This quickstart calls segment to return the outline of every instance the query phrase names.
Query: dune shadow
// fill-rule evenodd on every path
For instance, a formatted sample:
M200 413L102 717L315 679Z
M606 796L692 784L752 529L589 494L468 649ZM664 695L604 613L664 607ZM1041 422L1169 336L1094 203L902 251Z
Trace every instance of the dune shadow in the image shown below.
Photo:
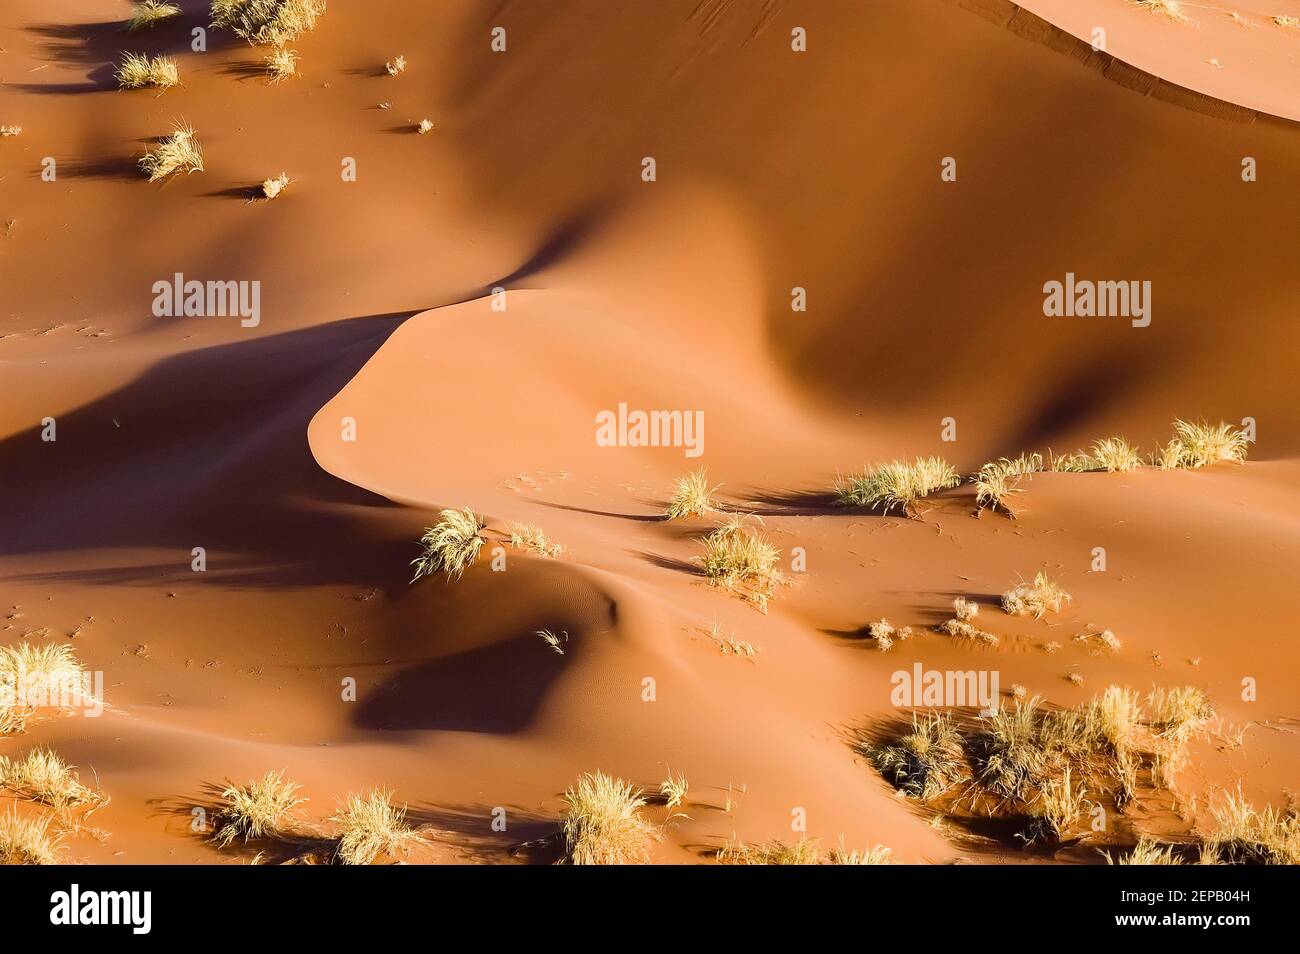
M191 549L205 547L211 581L238 588L279 587L344 582L395 592L405 588L411 530L380 517L401 511L393 502L327 474L312 457L306 427L319 408L336 395L412 311L345 320L169 355L126 385L58 418L58 440L41 442L39 422L0 441L0 470L7 475L6 493L0 499L0 556L31 556L59 551L147 548L176 550L178 568L188 578ZM159 586L154 566L135 566L140 576L132 581L129 568L68 571L81 578Z
M695 563L647 551L629 550L629 552L646 562L663 569L675 571L699 578L704 578L706 574L701 566Z
M632 514L606 511L563 504L549 501L539 500L540 505L559 510L640 522L665 522L665 517L661 514Z
M499 806L438 803L424 803L408 807L407 818L411 824L423 828L431 840L467 854L478 862L498 864L553 864L563 856L563 843L559 832L560 820L544 813L510 805ZM499 819L507 826L504 831L494 830L493 824Z
M85 160L63 160L57 167L59 174L70 178L89 179L102 179L146 182L148 178L142 173L139 163L139 157L131 156L118 156ZM41 173L39 169L31 173L38 177Z

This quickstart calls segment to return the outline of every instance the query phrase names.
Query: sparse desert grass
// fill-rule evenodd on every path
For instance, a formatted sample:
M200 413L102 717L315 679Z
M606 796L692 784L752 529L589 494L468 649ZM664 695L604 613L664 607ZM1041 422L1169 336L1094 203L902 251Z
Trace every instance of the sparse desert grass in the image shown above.
M1055 770L1060 754L1047 745L1041 730L1042 720L1041 699L1034 697L1025 702L1017 701L1013 707L1001 707L982 723L971 743L979 784L1002 799L1029 801L1034 793Z
M14 805L0 817L0 865L52 865L58 863L58 837L49 833L51 820L47 817L23 817Z
M264 61L266 71L271 82L276 83L283 81L297 75L298 52L291 49L280 47L275 50L266 57Z
M1300 29L1300 18L1294 16L1282 15L1272 17L1273 22L1280 27L1291 29Z
M1173 850L1173 846L1161 844L1146 838L1140 838L1128 854L1113 856L1109 853L1105 853L1107 864L1114 865L1159 866L1182 865L1183 861Z
M128 30L133 31L152 28L168 20L181 15L182 11L178 5L160 0L142 0L133 6L131 15L127 23Z
M1174 423L1175 434L1168 444L1155 456L1155 463L1163 469L1184 468L1196 469L1218 462L1244 462L1247 456L1249 443L1245 431L1224 422L1214 425L1203 422L1191 423L1177 419Z
M1050 580L1045 572L1040 571L1036 574L1033 583L1021 582L1002 595L1002 604L1004 611L1011 615L1022 616L1032 615L1035 619L1040 619L1049 611L1057 614L1073 598L1057 584Z
M242 786L230 785L221 793L225 803L215 814L212 840L220 847L227 847L237 839L248 841L279 836L288 832L296 822L296 809L307 800L298 796L301 786L284 778L282 772L272 770L259 779Z
M862 747L863 753L872 759L879 771L895 786L911 796L927 801L944 795L969 775L962 737L952 716L945 713L929 712L923 717L914 714L911 731L892 745L882 746L867 744Z
M315 28L317 19L326 12L326 0L213 0L211 7L211 26L229 30L253 45L268 45L283 46L302 34Z
M421 135L425 135L433 130L434 126L432 122L426 118L420 121L416 128L417 133Z
M890 849L880 845L864 850L848 850L842 844L828 851L822 851L816 839L803 838L791 845L776 839L760 844L749 844L732 839L719 850L716 857L720 864L754 866L766 865L787 866L835 865L889 865Z
M1026 834L1026 840L1030 843L1040 840L1060 841L1074 826L1087 809L1089 804L1083 784L1072 784L1072 768L1067 765L1060 777L1048 780L1042 785L1037 798L1030 806L1030 822Z
M17 125L0 125L0 137L15 137L21 134L22 130L22 127Z
M584 865L615 865L648 863L650 859L650 846L657 833L653 826L641 816L641 810L646 804L643 793L627 782L598 771L582 775L574 786L567 790L564 799L566 806L563 827L567 858L570 863Z
M549 541L542 529L536 525L524 524L511 524L507 527L511 547L528 550L539 556L547 558L555 558L564 552L564 546L560 544Z
M962 479L948 463L939 457L917 458L911 464L896 460L845 478L838 479L834 488L836 502L842 506L864 506L882 509L886 514L896 506L910 517L917 516L916 508L919 501L935 492L957 486Z
M777 587L787 582L777 565L781 553L758 528L747 526L743 517L736 516L707 535L702 541L705 553L699 559L705 574L712 584L728 589L766 613L768 601L774 594Z
M913 635L910 627L895 628L885 617L868 624L866 628L868 637L874 640L876 647L882 651L887 651L893 646L894 642L910 639Z
M440 512L438 524L427 529L420 542L425 548L425 552L411 562L416 568L412 583L424 575L440 571L445 572L449 581L456 581L476 559L486 539L483 534L487 524L469 508L459 509L445 509Z
M282 172L279 176L267 178L262 184L261 189L264 198L269 200L274 199L282 193L292 180L286 173Z
M679 774L675 776L671 774L660 784L659 791L664 800L665 807L671 811L683 805L686 797L689 792L689 782L684 775Z
M705 516L717 510L714 496L719 486L710 487L705 469L701 469L677 479L672 496L665 513L666 518L670 520L679 518Z
M126 89L136 89L150 86L163 90L179 85L180 81L178 66L172 58L163 56L150 57L142 54L127 53L114 75L120 87Z
M0 647L0 736L22 732L29 719L38 708L63 706L94 701L87 690L84 670L70 647L65 644L49 644L38 647L25 642L11 647Z
M148 150L138 163L150 182L154 182L180 172L188 174L204 171L202 149L196 138L194 129L188 126L176 125L171 133L160 142L154 150Z
M408 827L406 821L406 806L397 807L392 804L390 791L376 788L365 796L350 794L331 820L341 827L335 857L346 865L370 865L378 858L405 854L426 841L419 832Z
M1185 22L1190 19L1188 15L1183 9L1180 0L1129 0L1129 2L1155 13L1163 15L1174 21Z
M550 630L539 630L535 634L557 654L564 655L565 653L562 643L567 643L569 634L565 631L558 635Z
M1300 864L1300 816L1294 807L1280 811L1268 805L1262 812L1255 809L1239 790L1234 793L1226 793L1221 804L1211 807L1217 829L1207 838L1201 863L1244 864Z
M1130 444L1122 437L1110 437L1094 443L1091 455L1095 469L1111 472L1126 472L1142 467L1142 458L1138 449Z
M1190 686L1167 688L1155 688L1147 698L1147 724L1153 737L1160 747L1153 765L1153 776L1159 785L1170 789L1174 788L1175 777L1187 763L1187 746L1193 738L1204 732L1216 715L1213 707L1202 690Z
M723 633L720 624L715 621L706 633L711 641L716 645L722 655L732 655L751 660L760 653L761 649L750 642L736 638L734 633Z
M1066 473L1081 473L1093 469L1093 458L1085 452L1079 451L1058 456L1049 450L1049 458L1048 468L1051 472Z
M951 636L968 638L991 644L998 644L999 638L996 634L980 629L972 621L978 617L979 603L963 598L956 598L953 604L955 616L939 626L939 630Z
M1080 633L1074 636L1074 641L1090 646L1095 646L1094 655L1103 651L1118 652L1122 647L1122 643L1111 630L1107 629L1100 632L1088 632Z
M0 789L8 790L18 797L40 802L57 810L85 809L88 814L108 803L108 797L101 792L83 785L75 768L66 764L58 755L47 749L33 749L24 759L11 760L0 755Z
M407 65L407 61L403 55L399 55L393 59L386 62L385 67L386 72L391 76L397 76L405 72Z

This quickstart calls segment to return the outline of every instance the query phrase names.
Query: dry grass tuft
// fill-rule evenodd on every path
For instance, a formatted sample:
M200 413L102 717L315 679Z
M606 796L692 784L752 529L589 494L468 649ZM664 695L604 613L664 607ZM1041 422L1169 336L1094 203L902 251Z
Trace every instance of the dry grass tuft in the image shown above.
M1011 615L1022 616L1031 615L1038 620L1049 611L1056 613L1072 600L1071 596L1058 585L1050 580L1045 572L1040 571L1035 576L1033 583L1021 582L1002 595L1002 604L1004 611Z
M288 833L296 821L296 808L307 800L298 796L301 786L283 778L282 772L270 771L259 780L253 781L244 786L229 785L221 794L226 803L216 812L212 840L221 847L227 847L238 838L247 841L279 836Z
M399 55L393 59L386 62L385 67L386 72L391 76L397 76L405 72L407 65L407 61L403 55Z
M266 71L271 82L276 83L283 81L297 75L298 52L294 50L280 47L267 56L264 61Z
M831 865L889 865L890 849L879 845L867 850L848 850L842 844L828 852L821 849L816 839L803 838L792 844L787 844L779 840L774 840L760 844L749 844L733 839L716 852L719 864L752 866L767 865L792 866Z
M16 807L12 806L5 814L0 816L0 865L53 865L59 862L57 851L59 836L49 834L50 818L26 818L19 815Z
M1034 453L1013 459L1004 457L984 464L976 475L971 478L976 487L977 508L999 509L1011 516L1015 516L1010 504L1011 498L1023 492L1019 485L1024 476L1043 471L1044 463L1041 455Z
M788 582L777 567L780 551L772 545L760 530L746 526L744 517L736 516L701 540L705 553L699 559L705 574L713 585L721 586L731 591L766 613L768 601L775 593L776 588Z
M202 151L192 127L177 125L170 134L158 144L155 150L147 152L138 163L150 182L158 181L179 172L190 174L204 171Z
M672 497L665 512L666 518L670 520L686 517L707 515L717 510L714 496L719 486L709 487L706 469L701 469L677 479Z
M882 509L886 514L896 506L910 517L917 516L916 507L918 502L932 493L959 485L961 478L943 459L935 457L925 458L917 457L912 464L896 460L836 481L834 489L836 501L840 506L864 506Z
M689 783L685 776L680 774L675 776L671 775L660 784L659 793L663 797L665 807L671 811L683 805L689 790Z
M15 137L21 134L22 130L22 127L17 125L0 125L0 138Z
M1207 840L1202 855L1202 863L1289 865L1300 864L1300 816L1294 807L1279 811L1268 805L1262 812L1255 810L1238 789L1237 793L1226 793L1222 804L1212 808L1217 828Z
M1104 470L1110 472L1126 472L1142 467L1142 458L1138 449L1130 444L1122 437L1112 437L1098 441L1094 444L1091 456L1094 463L1094 469Z
M0 736L22 732L36 709L61 707L81 702L93 702L86 685L85 671L67 644L53 644L37 647L25 642L12 647L0 647Z
M1127 1L1152 12L1163 15L1176 22L1185 22L1190 19L1187 13L1183 10L1180 0L1129 0Z
M643 793L627 782L598 772L582 774L575 786L566 791L564 798L566 806L563 828L568 860L571 864L588 865L648 864L650 858L650 843L658 835L653 826L641 817L640 811L646 804Z
M1115 857L1105 852L1107 864L1115 865L1160 866L1183 865L1182 859L1173 852L1173 846L1161 844L1147 838L1139 838L1138 842L1128 854Z
M345 865L370 865L378 858L406 854L426 840L420 833L406 826L406 806L396 807L391 802L391 792L376 787L367 796L349 795L331 820L341 826L335 857Z
M761 649L750 642L736 638L734 633L724 634L719 623L715 621L709 630L705 631L709 638L718 648L722 655L732 655L751 660L760 653Z
M878 770L894 785L911 796L927 801L944 795L969 775L962 738L952 717L945 713L929 712L923 718L913 715L911 732L899 739L896 744L887 746L865 745L860 748L875 764Z
M110 799L101 792L82 785L75 768L64 763L58 755L47 749L31 750L24 759L12 761L0 755L0 789L8 790L18 797L40 802L62 812L74 809L85 809L88 814L107 804Z
M433 130L434 124L429 119L425 118L420 121L416 128L416 132L421 135L427 134Z
M1244 430L1222 422L1214 426L1204 422L1194 423L1178 420L1174 424L1175 434L1168 444L1155 456L1155 464L1163 469L1186 468L1195 469L1219 462L1244 462L1247 456L1249 443Z
M539 556L546 558L555 558L564 552L564 546L557 543L550 542L541 528L535 525L521 524L512 524L508 526L509 542L512 547L529 550Z
M549 630L540 630L535 633L540 639L556 653L563 656L565 653L562 643L567 643L568 639L568 634L565 630L559 635Z
M282 172L279 176L268 178L262 183L261 190L264 198L269 200L274 199L282 193L292 180L286 173Z
M163 56L150 57L142 54L126 53L121 64L114 76L122 89L136 89L150 86L164 90L177 86L180 82L178 66L172 58Z
M316 20L326 12L326 0L213 0L211 7L212 27L229 29L252 45L269 45L282 46L292 41L302 34L315 28Z
M426 551L411 562L416 568L412 583L424 575L441 571L445 572L449 581L456 581L476 559L486 539L483 534L487 524L469 508L459 510L446 508L439 513L440 520L434 527L428 528L420 541Z
M1061 841L1074 826L1087 809L1089 803L1082 783L1076 786L1072 784L1072 768L1067 765L1060 777L1047 780L1039 790L1038 797L1030 806L1030 822L1025 835L1027 843L1043 840Z
M166 21L182 14L181 8L176 4L162 0L142 0L133 6L131 15L127 22L127 30L134 31L152 28Z
M1300 29L1300 18L1294 16L1282 15L1272 17L1273 22L1280 27L1291 29Z

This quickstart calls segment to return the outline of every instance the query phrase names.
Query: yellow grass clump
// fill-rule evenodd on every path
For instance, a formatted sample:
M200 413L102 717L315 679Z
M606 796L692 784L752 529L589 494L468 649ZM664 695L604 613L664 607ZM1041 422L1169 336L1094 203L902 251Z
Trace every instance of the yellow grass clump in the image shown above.
M178 65L172 58L163 56L150 57L143 54L127 53L114 75L120 87L126 89L136 89L150 86L165 90L180 84Z
M103 793L82 784L74 767L69 766L53 751L37 748L22 759L12 761L0 755L0 788L11 792L18 797L36 801L61 811L77 808L91 812L107 804L109 800Z
M276 837L289 831L296 821L296 809L307 800L298 796L301 786L284 778L282 772L272 771L244 786L230 785L221 793L225 803L216 813L212 840L223 849L239 838L245 841Z
M1112 472L1126 472L1142 467L1142 457L1137 448L1131 445L1123 437L1112 437L1098 441L1094 444L1091 456L1096 469Z
M715 621L709 630L705 631L709 638L718 648L722 655L732 655L751 660L761 652L760 648L748 641L736 638L734 633L728 634L723 632L720 624Z
M664 516L669 520L694 516L704 516L717 510L714 495L719 488L709 486L706 469L701 469L678 479Z
M1116 858L1109 853L1105 853L1107 865L1162 866L1183 865L1182 859L1175 854L1171 845L1164 845L1146 838L1140 838L1128 854Z
M39 708L57 708L82 702L95 702L88 691L84 669L67 644L53 644L37 647L25 642L12 647L0 647L0 736L22 732L32 714Z
M512 547L529 550L539 556L547 558L554 558L563 553L565 549L563 545L549 541L542 529L536 525L524 524L512 524L508 526L509 542Z
M862 746L863 753L873 760L878 770L893 784L907 794L925 801L942 796L968 776L963 739L951 715L930 711L923 719L914 713L910 732L893 745L883 746L868 744Z
M1178 420L1174 424L1175 434L1168 444L1156 456L1155 462L1163 469L1186 468L1195 469L1219 462L1244 462L1248 453L1249 442L1244 430L1222 422L1214 426L1204 422L1194 423Z
M158 181L179 172L188 174L205 171L201 147L196 138L194 129L188 126L175 125L172 133L159 143L155 149L147 152L138 163L150 182Z
M264 61L266 71L271 82L277 83L297 75L298 52L294 50L281 47L275 50L266 57Z
M664 801L664 806L670 810L674 810L684 804L686 796L689 792L689 783L685 776L680 774L675 776L671 775L660 784L659 792Z
M562 655L566 654L561 642L568 642L568 634L566 630L562 634L558 635L550 630L539 630L535 634L557 654Z
M1034 453L1013 459L1004 457L998 460L985 463L971 480L975 485L977 508L987 507L994 510L1001 510L1010 516L1016 516L1010 505L1011 499L1023 492L1019 485L1024 477L1043 470L1044 463L1040 454Z
M938 628L949 636L970 638L990 644L996 644L1000 641L998 635L978 628L973 621L979 614L979 604L961 597L953 601L954 616Z
M403 55L399 55L393 59L386 62L385 67L386 72L391 76L397 76L405 72L407 65L407 61Z
M848 850L842 844L828 851L821 850L816 839L803 838L791 845L777 839L759 844L749 844L733 839L717 851L716 857L719 864L753 866L765 865L788 866L837 865L889 865L890 848L878 845L868 850Z
M881 509L887 513L896 506L910 517L917 517L916 506L919 501L935 492L957 486L961 479L954 469L939 457L917 458L912 464L896 460L836 481L834 492L837 503L842 506L864 506Z
M1181 0L1129 0L1129 2L1155 13L1163 15L1174 21L1184 22L1189 20L1189 15L1183 10Z
M1292 29L1300 29L1300 18L1294 16L1284 15L1272 16L1273 22L1280 27Z
M274 199L281 194L288 185L292 181L286 173L282 172L279 176L267 178L262 184L261 189L264 198L269 200Z
M1089 805L1082 783L1076 786L1072 784L1072 768L1067 765L1060 777L1047 780L1039 790L1038 797L1030 806L1030 823L1025 837L1028 844L1040 839L1061 840L1078 821Z
M1239 788L1236 793L1226 793L1221 804L1211 808L1217 827L1207 840L1202 853L1202 863L1250 864L1289 865L1300 864L1300 813L1293 807L1280 811L1270 806L1259 812L1245 800Z
M341 826L335 857L345 865L369 865L380 857L409 853L414 847L425 842L424 836L406 826L406 805L399 808L391 804L391 792L376 787L366 796L350 795L331 819Z
M15 137L21 134L22 130L22 127L17 125L0 125L0 137Z
M416 128L416 132L421 135L427 134L433 130L434 124L426 118L420 121Z
M326 12L326 0L213 0L211 7L212 27L229 29L252 45L269 45L282 46L315 27L317 19Z
M646 803L643 793L627 782L598 771L582 775L574 786L567 790L564 797L566 807L563 828L567 859L571 864L588 865L616 865L649 863L650 845L658 832L640 814Z
M1045 572L1039 571L1031 584L1022 582L1002 594L1002 607L1009 615L1022 616L1031 615L1038 620L1049 611L1056 613L1072 600L1071 595L1063 590L1059 585L1050 580Z
M483 534L486 523L469 508L459 509L444 509L439 513L440 520L435 526L427 529L420 542L425 548L425 552L411 562L416 568L412 583L424 575L441 571L445 572L449 581L456 581L476 559L486 540Z
M780 553L758 529L746 526L742 517L734 517L703 539L704 555L699 558L705 574L712 584L727 588L766 613L768 601L774 594L777 587L786 583L785 577L777 567Z
M135 31L152 28L166 21L182 14L181 8L174 3L157 0L142 0L133 6L131 15L128 21L128 30Z
M0 816L0 865L52 865L58 863L58 836L49 833L50 818L21 817L14 805L7 812Z

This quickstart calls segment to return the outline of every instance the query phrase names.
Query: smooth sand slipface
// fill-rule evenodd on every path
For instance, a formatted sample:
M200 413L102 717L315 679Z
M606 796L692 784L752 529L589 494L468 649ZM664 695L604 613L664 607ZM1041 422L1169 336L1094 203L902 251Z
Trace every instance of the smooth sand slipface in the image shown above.
M240 73L263 54L215 34L207 55L185 52L189 22L128 39L116 31L122 3L17 1L0 22L0 119L25 131L0 143L3 303L0 313L0 577L6 641L66 639L105 678L111 711L98 720L45 718L0 753L49 743L114 797L94 821L110 838L74 840L69 857L106 862L221 862L188 828L205 784L282 768L303 785L319 820L348 792L387 784L441 835L418 861L520 861L507 847L554 832L564 786L596 768L653 786L671 770L691 779L693 805L654 850L657 862L692 862L727 838L791 840L794 808L824 844L889 845L902 861L1029 857L1014 848L943 836L885 785L845 744L845 729L892 716L890 675L901 668L990 669L1057 704L1078 704L1106 686L1201 685L1229 723L1286 725L1300 702L1300 659L1289 640L1300 548L1300 432L1294 413L1293 255L1300 139L1287 121L1232 122L1136 93L1068 55L947 2L772 4L507 4L397 2L380 22L341 3L297 47L302 75L271 88ZM972 512L964 487L916 521L824 507L834 474L887 458L942 453L965 472L1002 453L1072 449L1117 432L1152 448L1177 417L1259 421L1251 465L1187 472L1037 476L1017 521ZM1183 75L1222 31L1181 29L1115 3L1039 3L1026 7L1084 37L1087 6L1110 19L1113 54L1241 106L1289 117L1271 22L1227 47L1212 89ZM657 522L674 477L703 463L731 505L759 513L778 547L807 551L807 569L764 616L704 584L688 564L710 522ZM511 552L504 574L481 561L459 583L407 583L416 540L441 506L472 506L492 522L533 521L569 549L548 563ZM1278 804L1297 767L1294 735L1256 724L1236 751L1199 743L1181 788L1204 795L1242 779L1250 799ZM1066 274L1153 282L1153 323L1043 317L1041 285ZM263 320L154 318L149 288L178 271L195 278L261 280ZM597 446L594 415L619 406L703 410L706 452ZM976 597L1001 645L984 650L927 632L883 655L850 635L880 616L919 630L943 622L956 595ZM207 149L207 172L150 187L133 167L141 143L183 116ZM163 96L114 92L104 70L126 48L177 55L186 85ZM995 595L1044 567L1076 597L1065 614L1037 622L1004 617ZM702 633L713 623L762 648L754 663L721 655ZM1093 657L1070 638L1095 623L1123 639L1120 653ZM296 181L275 203L248 205L242 192L284 168ZM411 66L400 79L370 75L400 50ZM1169 812L1141 819L1144 831L1176 830ZM511 808L508 833L488 829L492 807ZM563 657L532 634L568 631ZM488 30L507 27L508 53L490 53ZM794 25L808 29L809 53L789 53ZM1259 182L1241 182L1241 157L1259 159ZM958 158L958 182L939 182L942 157ZM939 421L957 418L958 442L940 442ZM39 441L44 416L58 419L58 442ZM790 312L794 285L808 289L808 311ZM207 548L207 573L189 571L194 546ZM1108 572L1088 572L1096 546L1107 548ZM58 159L56 183L38 177L44 155ZM658 182L640 181L644 156L657 158ZM1241 701L1242 679L1259 680L1258 702ZM357 160L357 182L339 181L344 156ZM357 679L358 702L339 700L344 678ZM439 125L428 137L408 132L425 115Z

